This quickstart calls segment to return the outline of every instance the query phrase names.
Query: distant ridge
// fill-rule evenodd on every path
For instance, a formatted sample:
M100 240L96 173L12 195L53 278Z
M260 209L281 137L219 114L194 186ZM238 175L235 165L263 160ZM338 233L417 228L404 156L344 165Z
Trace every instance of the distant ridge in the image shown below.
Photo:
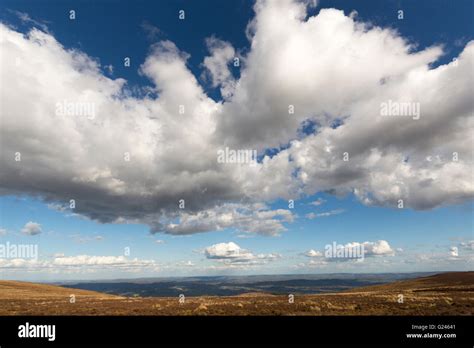
M393 273L371 274L355 274L345 273L347 274L279 275L226 276L200 277L162 278L150 278L132 279L120 281L103 281L67 283L62 286L108 293L123 296L131 296L136 294L142 297L172 297L184 293L188 296L235 296L247 293L263 293L276 295L291 294L310 294L339 292L349 289L394 282L398 280L414 278L434 274L432 273L417 273L399 274Z
M358 288L345 291L346 292L361 292L365 291L376 292L393 291L397 292L410 290L413 291L421 291L450 290L452 291L457 290L474 291L474 272L450 272L448 273L443 273L419 278L400 281L387 284Z
M72 294L77 297L108 298L119 298L121 297L87 290L65 288L60 286L36 283L18 281L0 280L0 300L36 299L52 298L63 297L68 298Z

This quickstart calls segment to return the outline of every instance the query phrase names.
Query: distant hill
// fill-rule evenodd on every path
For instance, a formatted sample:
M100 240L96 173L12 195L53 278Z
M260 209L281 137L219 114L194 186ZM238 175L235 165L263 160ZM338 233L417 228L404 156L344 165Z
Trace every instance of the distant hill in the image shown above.
M75 289L71 289L53 285L35 283L16 281L0 280L0 300L36 299L56 298L61 297L67 298L69 300L70 295L73 294L77 297L108 298L115 298L116 296L106 294L92 291Z
M137 294L142 297L178 296L183 293L187 296L232 296L244 293L261 292L275 295L290 294L312 294L338 292L354 288L387 283L399 280L431 275L433 273L406 273L400 274L390 273L382 274L330 274L302 275L263 275L241 276L198 277L180 278L147 278L123 280L93 281L62 284L67 287L89 290L124 296L130 296Z
M441 291L445 290L454 291L474 291L474 272L450 272L448 273L444 273L413 279L393 282L388 284L366 287L358 288L345 291L348 292L361 292L365 291L372 292L391 292L412 291L416 292L425 291Z

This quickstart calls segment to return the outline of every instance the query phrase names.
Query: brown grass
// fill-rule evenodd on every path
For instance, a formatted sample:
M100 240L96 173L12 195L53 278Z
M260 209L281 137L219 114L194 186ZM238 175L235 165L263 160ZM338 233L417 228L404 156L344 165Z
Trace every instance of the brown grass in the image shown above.
M57 286L22 282L0 281L0 315L182 315L340 315L474 315L474 272L454 272L388 284L354 289L345 292L313 295L296 295L294 303L290 304L287 296L252 293L238 296L220 297L205 296L197 297L187 297L184 304L180 304L178 297L130 298L116 296L89 291L65 288ZM76 303L70 303L70 297L73 293L76 298ZM403 303L398 302L400 293L403 297Z

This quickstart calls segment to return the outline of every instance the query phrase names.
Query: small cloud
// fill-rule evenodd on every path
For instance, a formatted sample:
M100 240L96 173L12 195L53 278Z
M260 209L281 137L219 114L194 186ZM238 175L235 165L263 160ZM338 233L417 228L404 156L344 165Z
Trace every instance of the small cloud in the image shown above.
M242 248L234 242L230 242L228 243L219 243L208 247L203 251L207 259L212 259L230 266L230 265L234 266L238 265L243 266L249 265L266 264L267 262L276 260L281 258L281 255L276 253L264 254L255 254L248 250Z
M114 69L113 65L109 64L110 65L105 65L104 68L108 73L110 75L112 75L114 71Z
M158 244L164 244L165 243L164 240L155 240L155 243Z
M345 211L342 209L336 209L330 211L316 214L314 213L309 213L304 216L309 219L313 219L321 217L326 217L343 213Z
M308 266L310 267L325 266L329 263L323 259L311 259L307 265Z
M310 257L322 257L322 253L320 251L316 251L312 249L308 251L303 255Z
M81 244L87 243L95 241L101 241L105 239L104 237L100 235L92 236L82 236L78 234L77 234L69 236L76 242L76 243Z
M143 21L141 25L141 27L145 32L149 41L155 41L162 33L162 31L157 27L153 25L147 21Z
M379 240L374 242L369 242L367 241L361 244L365 247L365 255L368 256L389 255L393 256L394 252L390 245L387 241L383 240ZM355 241L353 244L356 243Z
M318 198L317 200L310 203L308 203L315 206L319 206L325 203L327 201L321 198Z
M178 267L194 267L195 265L192 261L188 260L189 261L180 261L175 264Z
M254 235L246 234L239 234L235 236L238 238L246 239L250 238L254 238L255 237Z
M461 242L460 244L460 248L468 250L474 250L474 240L472 240L465 242Z
M67 206L66 205L62 205L57 203L50 203L48 204L47 205L48 209L54 210L60 212L64 212L69 210Z
M346 261L356 259L362 259L365 257L390 256L394 256L395 252L387 241L383 240L377 240L379 241L371 242L367 241L362 243L358 242L352 242L345 244L338 244L335 242L326 245L324 253L312 249L302 254L314 260L323 259L326 261ZM360 254L357 252L360 251Z
M458 257L459 255L458 247L454 246L453 245L450 249L450 256L454 257Z
M8 11L16 15L22 23L23 24L31 24L37 27L38 27L45 32L49 33L48 28L44 21L38 21L32 18L26 13L19 11L14 10L10 10Z
M7 230L3 228L0 228L0 236L5 236L7 234Z
M29 221L29 222L25 224L26 225L22 228L21 232L26 235L30 235L31 236L40 234L42 231L41 226L40 224L35 222Z

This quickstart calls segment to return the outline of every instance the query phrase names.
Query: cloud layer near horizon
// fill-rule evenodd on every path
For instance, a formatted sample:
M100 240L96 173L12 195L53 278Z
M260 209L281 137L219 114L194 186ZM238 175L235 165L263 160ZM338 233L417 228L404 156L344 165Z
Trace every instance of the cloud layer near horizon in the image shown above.
M290 210L271 210L265 203L279 198L293 199L323 191L341 195L353 193L366 205L396 206L401 198L406 208L425 209L459 203L473 198L473 80L474 42L468 43L456 62L431 69L430 65L443 54L442 46L418 50L392 30L368 26L336 9L322 9L317 16L306 18L305 3L287 0L275 2L257 1L255 18L247 27L252 49L242 58L241 78L237 80L228 69L236 50L228 43L212 37L207 42L211 54L203 63L214 87L221 87L224 101L210 99L186 65L187 55L169 41L162 41L152 46L139 71L153 82L157 97L130 95L125 80L105 77L99 64L83 52L65 49L52 35L36 29L25 35L0 23L0 45L3 61L0 78L9 85L0 91L1 107L1 143L0 194L30 194L51 203L77 202L74 212L100 222L133 222L149 224L151 231L173 234L189 234L234 227L245 232L277 236L294 217ZM286 149L253 165L219 164L215 153L222 148L263 150L282 146ZM420 118L381 116L380 105L387 101L420 103ZM94 117L57 115L57 104L65 102L94 104ZM318 126L315 134L301 134L301 126L309 120ZM184 210L179 207L180 199L185 201ZM14 161L17 153L21 153L21 161ZM294 115L288 112L290 104L294 107ZM350 160L342 160L346 151Z

